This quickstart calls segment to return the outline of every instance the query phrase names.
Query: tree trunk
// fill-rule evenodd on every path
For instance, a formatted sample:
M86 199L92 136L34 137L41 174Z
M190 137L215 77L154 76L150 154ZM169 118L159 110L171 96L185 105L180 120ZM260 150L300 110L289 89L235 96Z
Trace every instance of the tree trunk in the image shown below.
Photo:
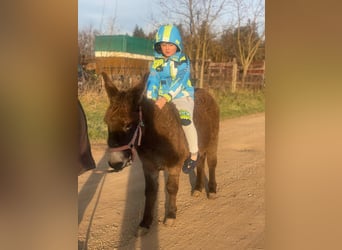
M243 72L241 82L241 87L244 88L245 86L245 80L247 75L248 67L249 69L249 64L244 64L243 67Z
M203 36L202 53L201 63L200 74L200 80L199 87L202 88L204 87L203 79L204 77L204 70L206 54L207 38L207 28L205 28L204 37Z
M196 53L194 69L196 82L196 87L198 87L199 72L199 68L200 54L200 44L199 39L194 39L197 40Z
M237 74L237 67L236 58L233 59L232 75L232 79L231 92L234 93L236 92L236 88Z

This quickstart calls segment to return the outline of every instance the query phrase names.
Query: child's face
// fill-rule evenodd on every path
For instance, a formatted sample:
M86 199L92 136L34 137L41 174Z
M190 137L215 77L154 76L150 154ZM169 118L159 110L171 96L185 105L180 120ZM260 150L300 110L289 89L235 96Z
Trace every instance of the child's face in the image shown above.
M164 42L161 43L161 48L162 52L165 57L169 57L176 53L177 49L177 46L172 43Z

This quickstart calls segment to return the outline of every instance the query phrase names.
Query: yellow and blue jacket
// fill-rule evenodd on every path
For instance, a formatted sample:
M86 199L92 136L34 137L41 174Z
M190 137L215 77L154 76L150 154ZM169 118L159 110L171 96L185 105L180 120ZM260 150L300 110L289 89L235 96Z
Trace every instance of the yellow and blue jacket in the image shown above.
M173 99L188 96L194 98L194 89L190 80L190 59L182 52L183 48L181 36L176 26L170 25L164 25L158 30L154 44L155 58L151 65L149 77L147 83L147 97L155 100L160 96L164 96L169 102ZM168 58L163 57L159 44L162 42L169 42L175 44L177 47L177 52Z

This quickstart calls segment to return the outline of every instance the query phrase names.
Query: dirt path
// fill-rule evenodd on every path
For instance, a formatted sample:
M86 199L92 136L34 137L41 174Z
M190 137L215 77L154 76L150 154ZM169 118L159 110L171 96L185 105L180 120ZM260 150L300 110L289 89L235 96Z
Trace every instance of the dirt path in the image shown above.
M96 170L87 172L79 177L78 219L79 223L78 249L136 249L151 250L158 249L173 250L184 249L188 250L209 249L264 249L265 225L265 203L264 199L265 169L265 115L263 113L222 121L220 127L220 135L217 172L218 198L214 200L207 200L205 193L199 198L190 197L191 187L194 182L194 176L181 174L177 203L178 210L176 224L171 227L167 227L162 224L165 209L164 172L160 172L160 185L159 190L157 216L149 234L137 239L134 234L143 213L144 183L142 170L139 161L119 173L109 172L104 154L106 148L105 144L92 145L92 150L98 166Z

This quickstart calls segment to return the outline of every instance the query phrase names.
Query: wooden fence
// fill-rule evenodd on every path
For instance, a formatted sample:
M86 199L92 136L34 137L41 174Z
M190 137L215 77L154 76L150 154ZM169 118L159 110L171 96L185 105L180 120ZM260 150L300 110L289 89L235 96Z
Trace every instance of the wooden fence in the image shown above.
M244 85L242 87L242 68L233 59L233 61L222 63L209 62L205 65L204 82L204 88L209 88L214 90L223 91L240 89L243 88L256 90L265 87L265 61L251 64L248 70ZM127 88L137 83L149 69L149 66L152 60L145 60L133 58L117 57L97 57L92 63L84 66L84 69L96 71L97 76L104 70L118 86ZM98 88L102 89L103 85L102 80L97 83L88 82L88 85L102 85ZM197 86L196 79L192 79L194 85Z
M256 89L260 89L264 87L265 83L265 63L264 61L251 64L249 68L245 79L244 86L242 86L242 67L237 64L235 59L234 61L222 63L209 62L204 75L204 79L205 87L213 89L221 90L225 90L230 89L234 91L238 88Z

